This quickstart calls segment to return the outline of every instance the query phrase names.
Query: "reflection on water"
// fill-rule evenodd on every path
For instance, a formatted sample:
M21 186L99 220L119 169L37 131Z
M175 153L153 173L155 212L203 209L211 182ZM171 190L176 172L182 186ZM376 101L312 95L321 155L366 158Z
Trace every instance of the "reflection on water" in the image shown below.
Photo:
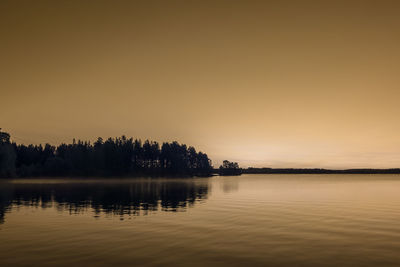
M110 181L104 180L36 180L0 181L0 215L4 221L0 226L0 266L242 266L400 266L400 175L243 175L239 177L219 177L195 179L151 179Z
M228 193L235 192L239 190L239 181L240 177L236 176L231 176L233 177L229 177L229 179L224 179L222 176L220 184L222 189L224 193Z
M25 206L46 208L55 207L60 211L65 210L71 213L79 213L84 212L91 208L96 217L101 213L117 215L145 215L149 212L158 210L175 212L180 211L185 211L186 208L192 206L195 202L204 200L207 196L209 186L206 181L190 179L172 180L152 179L120 180L115 181L99 180L76 180L68 181L47 179L45 180L27 180L13 181L9 182L5 181L0 184L0 223L4 221L5 214L13 209L21 206Z

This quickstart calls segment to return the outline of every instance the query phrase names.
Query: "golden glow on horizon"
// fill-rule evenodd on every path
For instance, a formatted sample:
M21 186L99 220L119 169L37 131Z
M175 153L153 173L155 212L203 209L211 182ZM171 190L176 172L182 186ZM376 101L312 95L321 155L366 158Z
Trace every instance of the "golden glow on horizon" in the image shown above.
M99 136L103 137L124 135L163 141L175 140L192 145L208 154L217 166L223 159L236 160L244 166L349 168L354 167L388 168L400 166L399 107L400 87L400 3L396 1L199 1L158 1L146 2L124 1L1 1L0 6L0 93L0 126L19 142L70 142L73 137L92 140Z

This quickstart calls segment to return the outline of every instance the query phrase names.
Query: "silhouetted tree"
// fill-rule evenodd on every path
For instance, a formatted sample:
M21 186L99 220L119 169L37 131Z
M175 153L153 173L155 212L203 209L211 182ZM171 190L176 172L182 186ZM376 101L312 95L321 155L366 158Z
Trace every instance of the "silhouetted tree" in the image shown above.
M222 165L219 168L219 174L222 175L239 175L242 173L242 169L239 166L237 162L231 162L227 160L224 160Z
M15 151L13 146L10 142L10 136L7 132L2 132L0 127L0 177L11 177L15 176L15 164L16 156Z

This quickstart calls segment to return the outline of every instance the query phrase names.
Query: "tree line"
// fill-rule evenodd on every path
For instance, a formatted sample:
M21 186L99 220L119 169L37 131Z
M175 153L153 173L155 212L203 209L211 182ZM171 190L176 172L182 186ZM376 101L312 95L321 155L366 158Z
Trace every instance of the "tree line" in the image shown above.
M10 135L0 130L0 177L60 176L207 176L212 174L212 168L211 161L205 153L197 152L194 147L176 142L165 142L161 145L157 142L147 140L143 142L138 139L128 138L124 136L115 138L109 138L105 140L99 138L92 144L87 141L74 141L70 144L62 144L58 146L47 145L30 145L18 144L10 141Z

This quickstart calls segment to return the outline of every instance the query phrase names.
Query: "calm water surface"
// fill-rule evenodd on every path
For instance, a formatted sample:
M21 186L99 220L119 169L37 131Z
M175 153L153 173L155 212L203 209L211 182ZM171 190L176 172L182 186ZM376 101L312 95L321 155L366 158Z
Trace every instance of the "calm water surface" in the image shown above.
M244 175L239 177L219 177L195 179L128 179L112 181L106 180L47 179L37 180L0 180L0 266L7 266L172 266L345 266L400 265L400 175Z

